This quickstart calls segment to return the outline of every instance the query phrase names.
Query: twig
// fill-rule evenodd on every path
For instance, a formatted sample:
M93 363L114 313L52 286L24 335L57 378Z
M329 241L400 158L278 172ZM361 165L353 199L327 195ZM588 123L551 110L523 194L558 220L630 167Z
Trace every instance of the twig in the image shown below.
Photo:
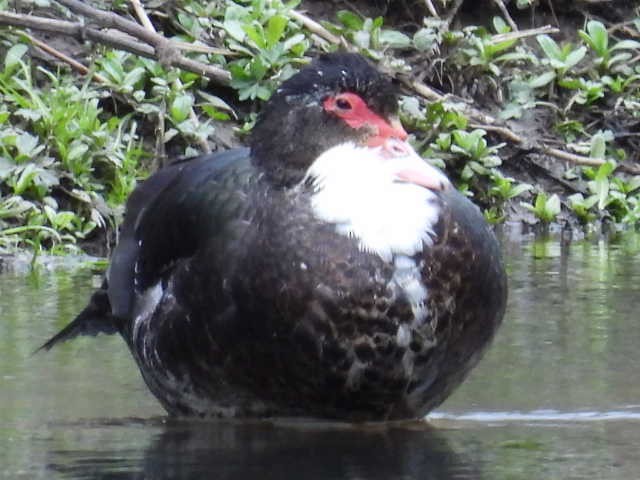
M458 97L451 95L442 95L430 87L423 83L400 77L398 79L410 90L429 101L436 102L445 102L449 101L456 104L456 109L461 111L470 117L488 125L496 123L496 119L489 115L471 106L466 102Z
M433 17L438 18L440 18L437 11L434 6L431 0L424 0L427 8Z
M518 29L517 25L511 17L507 9L502 0L493 0L493 1L498 7L501 11L507 22L514 31L517 31Z
M114 28L141 40L154 48L155 54L154 58L164 65L174 66L203 75L221 84L226 85L230 82L230 74L223 69L192 60L182 56L172 42L160 34L150 31L139 25L123 18L111 12L107 12L96 9L78 0L57 0L62 4L76 12L93 19L101 26L107 28Z
M559 21L554 8L553 3L554 0L547 0L548 5L555 23L558 28L560 25Z
M518 39L544 34L548 34L557 33L561 31L559 29L550 25L546 25L538 28L510 32L502 34L496 34L491 37L491 43L500 43L506 41Z
M575 154L551 147L542 147L540 151L551 156L559 159L568 161L579 165L594 166L600 166L605 163L605 160L601 159L584 156Z
M310 31L333 44L344 44L344 39L336 36L330 32L320 24L307 16L299 12L294 10L290 10L289 15L295 20L299 22L304 26Z
M68 64L82 75L91 75L98 83L107 84L109 80L97 73L90 71L86 66L38 39L24 32L22 33L29 41L29 42L48 54Z
M508 128L499 126L483 124L473 123L469 123L469 126L475 129L480 129L495 133L501 137L506 140L510 140L512 143L520 145L524 144L524 139Z
M88 40L114 48L130 52L143 57L159 60L159 56L156 52L158 49L121 34L115 36L113 31L104 31L85 26L81 23L50 19L31 15L24 15L5 12L0 12L0 25L6 25L61 34L75 38L81 41ZM190 59L179 54L172 58L170 64L181 69L195 73L207 78L217 84L227 86L230 81L230 74L221 68ZM167 40L172 47L173 42Z
M143 27L149 31L156 32L156 30L149 18L140 1L141 0L130 0L135 13Z
M443 30L449 30L450 27L464 1L465 0L455 0L455 2L453 6L445 18L445 29Z

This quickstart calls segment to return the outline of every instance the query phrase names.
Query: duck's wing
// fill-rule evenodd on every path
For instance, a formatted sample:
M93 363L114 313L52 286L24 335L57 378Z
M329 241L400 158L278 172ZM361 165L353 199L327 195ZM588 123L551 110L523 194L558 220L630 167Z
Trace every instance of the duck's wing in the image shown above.
M211 205L215 192L206 192L207 187L216 182L232 167L250 167L249 149L241 148L220 153L205 155L175 162L157 172L138 186L127 201L125 219L121 227L119 240L111 258L110 265L101 287L93 293L88 304L73 321L36 350L48 350L57 344L82 335L112 334L121 331L123 322L127 321L132 313L137 294L156 282L181 259L193 255L201 239L206 237L215 225L223 221L227 212L224 203Z

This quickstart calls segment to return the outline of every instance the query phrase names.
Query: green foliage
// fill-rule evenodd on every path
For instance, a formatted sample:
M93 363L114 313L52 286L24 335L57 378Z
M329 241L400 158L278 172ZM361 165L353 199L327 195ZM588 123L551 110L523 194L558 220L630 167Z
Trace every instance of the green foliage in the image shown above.
M469 132L462 130L455 130L451 133L452 141L449 148L451 152L459 154L467 158L468 160L462 171L461 178L466 181L470 179L476 174L489 175L492 168L501 165L501 160L497 153L504 144L489 146L485 138L486 132L480 129ZM448 143L450 141L440 138L440 145Z
M605 130L615 128L601 118L605 114L640 119L640 42L630 39L640 34L638 20L610 33L601 22L590 20L580 32L563 32L574 41L559 43L549 35L538 35L536 43L518 36L499 16L492 19L490 26L472 25L456 31L443 19L424 18L421 24L398 27L342 9L324 26L385 67L431 81L438 80L440 90L491 101L501 119L534 118L540 135L543 120L548 123L544 135L568 143L567 150L606 162L598 168L572 167L565 175L579 193L563 198L566 209L561 213L559 196L543 192L531 195L532 187L502 174L501 146L464 115L469 105L456 100L428 102L414 95L402 98L401 117L418 151L436 165L447 170L462 191L484 207L487 220L495 223L505 219L506 204L522 197L536 216L544 222L557 221L559 213L570 214L584 222L603 219L634 225L640 221L639 179L616 169L616 162L636 159L637 152ZM199 76L124 52L97 48L91 70L107 82L101 86L65 72L52 72L32 67L26 59L28 46L9 38L0 73L0 250L14 245L66 249L119 216L123 204L141 172L140 161L156 147L165 146L172 156L199 153L198 146L210 140L216 122L235 119L240 116ZM160 29L175 40L194 45L194 51L182 50L189 57L228 69L239 101L267 100L280 83L309 61L309 50L317 38L291 12L302 3L298 0L230 0L211 2L184 0L171 3L170 16L152 15L152 19L164 18ZM238 133L243 134L251 130L257 106L242 111ZM143 148L138 132L154 132L148 145ZM115 2L113 8L122 13L128 9L128 2ZM533 0L517 0L517 8L532 8ZM338 48L327 43L319 47L324 50Z
M268 99L279 83L296 73L295 65L300 62L301 58L309 47L309 42L302 30L296 23L289 21L288 11L295 7L299 2L284 3L276 0L253 0L242 3L228 2L220 24L227 34L225 41L227 47L240 55L240 58L229 63L228 67L232 77L232 86L238 90L240 100Z
M465 46L460 50L466 57L466 61L473 66L478 66L496 76L501 74L499 64L509 62L526 60L531 61L533 58L530 54L522 50L510 51L518 43L518 39L503 39L504 34L510 33L510 28L501 17L494 17L493 21L493 25L496 35L491 35L484 27L471 27L466 30Z
M617 70L624 70L628 71L628 65L622 65L626 62L633 58L633 54L629 51L640 50L640 42L632 40L624 40L611 44L606 27L600 21L592 20L586 24L586 30L580 30L577 32L589 47L596 54L596 63L601 72L605 72Z
M515 180L509 177L505 177L496 170L492 174L493 185L489 188L489 195L503 201L510 200L527 192L534 188L530 185L525 183L514 184Z
M382 28L384 22L382 17L378 17L374 19L362 17L349 11L341 10L336 13L336 17L340 23L338 26L329 26L334 33L343 35L364 53L373 58L381 58L383 51L389 49L411 47L413 42L410 36L396 30L386 29ZM420 36L417 41L421 41Z
M560 47L549 35L538 35L537 40L543 51L547 57L543 63L550 65L555 73L554 78L556 74L559 77L563 77L568 70L576 66L584 57L587 51L586 47L582 46L574 48L571 43L566 43ZM546 74L547 78L550 75Z
M129 117L102 119L102 110L99 105L103 92L86 84L79 87L59 76L40 68L36 72L48 80L48 87L43 89L36 86L31 65L25 59L26 45L16 44L7 51L0 74L0 95L3 101L0 119L0 249L24 245L54 247L64 250L71 249L78 239L84 239L98 226L105 226L114 210L130 192L135 182L136 166L141 155L134 127Z
M533 212L536 217L544 223L547 224L555 220L561 211L561 206L560 199L557 194L549 196L544 192L539 192L533 205L525 203L521 203L524 207Z

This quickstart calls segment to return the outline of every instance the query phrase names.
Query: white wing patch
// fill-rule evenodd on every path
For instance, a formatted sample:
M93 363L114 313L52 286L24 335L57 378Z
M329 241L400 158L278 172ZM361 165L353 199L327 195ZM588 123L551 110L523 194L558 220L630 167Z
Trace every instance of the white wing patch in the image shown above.
M392 281L404 294L412 309L415 325L421 325L427 316L427 312L426 303L428 295L427 289L421 279L420 268L412 258L401 255L397 255L394 260L394 271ZM400 328L398 331L398 342L400 338Z
M390 157L384 154L380 147L361 147L348 142L332 148L316 159L307 172L305 180L312 179L315 190L311 200L313 210L318 219L335 224L337 233L357 238L361 249L378 254L384 261L392 261L394 254L411 256L423 249L423 244L431 245L434 233L433 228L438 219L439 211L435 195L432 191L417 184L399 181L396 172L406 168L419 169L422 173L439 178L448 183L443 174L420 158L415 152L402 157Z
M134 317L133 338L136 339L141 326L148 321L151 316L154 312L161 300L163 295L163 290L161 280L154 285L148 288L136 299L136 303L134 307Z

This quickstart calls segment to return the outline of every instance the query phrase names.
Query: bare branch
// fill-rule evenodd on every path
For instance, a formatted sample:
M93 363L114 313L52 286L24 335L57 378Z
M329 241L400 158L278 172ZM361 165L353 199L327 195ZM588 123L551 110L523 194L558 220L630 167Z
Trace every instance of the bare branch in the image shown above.
M343 44L344 40L336 36L330 32L320 24L307 16L295 10L291 10L289 14L293 19L299 22L306 28L311 32L333 44Z
M156 32L156 30L149 18L143 6L139 0L130 0L135 13L143 27L150 31Z
M162 60L157 51L163 49L145 44L127 35L111 30L105 31L85 26L81 23L58 20L29 15L14 14L9 12L0 12L0 25L6 25L60 34L72 37L81 41L88 40L117 49L123 50L147 58ZM174 46L173 42L165 39L164 47L176 54L170 58L165 54L164 60L170 60L168 64L203 76L220 85L228 85L230 81L230 73L220 68L187 58L179 53L180 46ZM144 27L136 26L144 32Z
M439 17L438 13L433 4L431 0L424 0L427 8L432 16L436 18L440 18Z
M91 74L94 79L98 82L104 84L108 83L108 80L99 74L91 71L84 65L42 41L26 33L22 34L34 45L48 54L70 65L74 69L83 75L87 75Z
M550 25L546 25L538 28L523 30L515 31L502 34L496 34L491 37L491 43L500 43L506 41L524 38L544 34L549 34L558 33L561 31L559 29Z

